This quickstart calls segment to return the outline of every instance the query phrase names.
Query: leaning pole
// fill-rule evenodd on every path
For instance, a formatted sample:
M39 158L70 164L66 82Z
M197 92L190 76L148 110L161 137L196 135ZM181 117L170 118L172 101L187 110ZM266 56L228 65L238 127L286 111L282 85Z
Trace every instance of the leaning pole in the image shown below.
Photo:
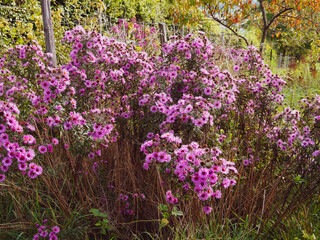
M51 67L57 67L57 63L55 47L54 37L52 20L51 15L50 4L50 0L41 0L41 6L43 21L45 39L46 51L46 53L50 53L49 59Z

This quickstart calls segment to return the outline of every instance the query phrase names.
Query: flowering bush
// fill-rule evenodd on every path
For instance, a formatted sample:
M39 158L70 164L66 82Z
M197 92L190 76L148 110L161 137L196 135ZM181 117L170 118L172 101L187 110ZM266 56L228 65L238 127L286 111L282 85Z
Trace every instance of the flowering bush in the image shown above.
M125 168L125 163L136 167L143 166L144 171L157 168L163 177L163 185L166 189L165 199L171 204L179 204L180 200L194 198L201 203L203 211L208 215L216 206L232 206L239 214L243 212L242 203L257 222L263 209L274 209L271 203L275 192L281 190L283 186L292 186L286 193L287 198L278 202L286 201L296 194L312 194L318 190L319 177L315 174L319 167L319 141L320 101L318 95L313 99L302 100L301 112L284 107L284 96L280 93L286 82L278 76L273 74L254 47L247 50L224 49L213 46L203 33L182 38L174 37L162 47L162 57L149 57L147 53L137 50L133 46L78 27L65 33L64 41L71 45L70 62L58 68L49 68L46 56L38 45L12 47L1 60L0 111L1 116L0 135L2 163L0 181L4 181L7 174L14 172L18 169L32 178L42 174L46 157L61 149L81 160L89 158L95 173L99 174L99 162L94 159L103 153L102 149L118 144L118 149L109 159L115 162L116 155L125 159L121 164L111 163L109 171ZM138 182L131 179L132 186L123 184L122 192L141 192L136 189ZM295 187L294 177L298 175L307 180L303 182L305 191ZM125 205L129 209L120 211L132 216L136 204ZM257 206L255 202L262 202L261 193L267 191L267 203ZM228 204L221 200L225 195L231 200ZM222 216L230 216L229 208ZM111 184L122 182L113 178ZM126 201L126 195L121 195L121 201ZM138 145L142 154L136 151ZM233 192L230 187L237 187Z

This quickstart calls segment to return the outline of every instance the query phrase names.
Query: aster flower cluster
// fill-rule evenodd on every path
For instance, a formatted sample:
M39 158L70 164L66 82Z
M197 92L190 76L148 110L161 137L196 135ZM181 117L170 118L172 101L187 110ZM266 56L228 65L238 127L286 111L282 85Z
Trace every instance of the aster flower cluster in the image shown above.
M212 197L221 198L221 191L217 189L221 186L227 188L236 184L236 175L238 172L235 167L235 163L228 161L220 156L222 151L217 147L211 149L207 148L200 148L198 142L193 142L187 145L180 145L182 141L172 133L168 132L161 135L162 136L155 135L155 139L146 141L142 146L141 149L146 155L144 166L147 170L150 164L157 163L166 163L166 172L171 174L177 178L177 185L183 185L184 190L189 190L191 186L202 202L208 200ZM170 203L177 203L178 199L172 195L170 190L166 195L167 201Z
M48 238L50 240L56 240L58 239L57 235L60 231L60 228L57 226L53 226L51 229L50 226L42 225L37 224L38 232L38 233L33 236L33 240L46 239ZM47 222L47 220L45 220L44 219L43 224L46 224Z
M4 180L10 166L17 165L20 170L33 178L42 173L41 162L62 145L59 149L93 159L102 155L102 149L122 138L134 139L138 143L142 142L140 150L145 154L143 167L148 170L154 165L158 166L163 174L168 174L178 190L170 189L166 196L168 202L175 204L183 191L197 198L206 205L203 210L208 214L212 210L208 203L213 199L221 198L224 190L235 185L237 180L238 166L244 165L257 166L260 161L266 161L266 156L285 156L280 160L288 165L288 159L305 159L307 150L307 160L300 166L301 172L310 168L310 164L317 162L319 137L316 133L320 122L319 98L302 100L302 112L284 107L284 96L280 93L286 83L278 76L273 74L254 47L245 50L225 49L215 46L201 33L195 35L189 34L182 38L174 37L162 46L162 56L150 56L145 52L136 50L135 46L92 32L86 31L80 25L71 31L66 32L63 40L71 46L70 61L66 64L57 68L48 67L47 56L37 44L12 47L0 61L0 121L1 167L0 181ZM101 161L93 163L94 171L98 166ZM228 71L224 66L231 63ZM62 135L68 135L67 141Z
M131 195L125 194L120 194L118 199L121 203L121 207L122 206L120 210L124 215L134 215L133 204L134 206L133 201L137 199L143 200L144 198L145 200L145 195L141 193L142 194L136 193L132 194L129 194Z
M5 181L5 174L11 166L16 167L24 174L28 173L29 178L34 178L42 173L42 167L30 161L35 159L39 162L54 151L54 146L59 145L60 132L67 131L72 142L77 136L81 135L80 144L76 146L85 154L101 155L101 145L106 147L113 132L112 118L113 114L109 108L99 108L99 102L97 98L89 99L82 94L84 89L78 84L79 80L70 77L69 65L54 69L49 67L41 47L35 44L28 46L19 46L9 49L7 54L0 60L1 72L0 81L1 99L0 103L1 121L0 129L1 133L1 157L2 155L0 181ZM65 144L65 149L68 149L68 144Z

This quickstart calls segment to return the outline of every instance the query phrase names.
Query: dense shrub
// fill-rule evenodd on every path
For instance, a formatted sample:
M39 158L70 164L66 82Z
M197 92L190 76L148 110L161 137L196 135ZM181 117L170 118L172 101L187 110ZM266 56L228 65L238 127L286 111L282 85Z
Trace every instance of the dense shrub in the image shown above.
M13 177L19 171L33 179L40 175L45 184L55 181L53 177L64 172L59 178L77 179L85 193L77 195L85 208L99 208L108 213L116 227L123 221L160 218L155 206L166 200L169 205L178 206L185 211L184 221L191 221L203 216L200 210L207 214L212 213L220 219L249 216L252 224L260 230L265 224L268 228L276 216L278 222L302 202L318 193L319 146L320 97L303 100L298 112L284 106L282 90L286 83L278 76L273 74L254 47L245 50L225 49L211 44L202 32L182 38L174 37L162 47L162 55L149 57L147 53L138 50L133 46L78 27L65 33L64 41L72 46L71 61L63 66L52 68L48 65L47 57L37 44L12 48L1 58L1 126L1 181ZM61 203L72 209L75 204L59 197ZM143 208L139 207L142 201L146 202ZM52 170L54 174L44 175ZM64 194L71 193L69 188Z

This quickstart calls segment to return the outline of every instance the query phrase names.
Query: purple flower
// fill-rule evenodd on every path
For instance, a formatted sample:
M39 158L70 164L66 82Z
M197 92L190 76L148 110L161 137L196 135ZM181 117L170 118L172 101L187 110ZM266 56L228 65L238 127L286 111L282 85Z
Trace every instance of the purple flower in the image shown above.
M245 159L244 161L243 159L243 165L246 166L250 164L249 160Z
M208 206L204 206L206 207L203 207L203 210L205 214L210 214L212 211L212 207Z
M6 129L5 125L1 124L0 125L0 133L2 133L6 131Z
M42 145L38 147L39 152L43 154L47 152L47 147L46 147Z
M32 179L36 178L37 177L37 173L33 170L29 170L28 172L28 176Z
M209 87L205 88L204 91L205 95L210 95L212 91L213 90Z
M199 176L203 178L206 178L208 175L208 169L206 168L201 168L199 171Z
M53 225L52 230L54 233L59 233L60 232L60 228L58 226L54 226Z
M40 236L38 235L40 234L37 234L33 236L33 240L38 240Z
M205 191L203 191L198 194L198 198L203 201L207 200L209 197L208 193Z
M72 127L72 123L70 122L65 122L64 125L64 129L66 130L70 130Z
M221 191L220 190L216 190L215 195L216 198L219 199L221 198Z
M10 166L12 163L12 159L8 157L6 157L2 159L2 164L5 166Z
M239 71L240 67L237 65L235 65L233 69L235 72Z
M218 109L221 108L221 102L219 101L215 101L214 104L214 108Z
M55 138L53 138L52 141L53 144L55 145L59 144L59 140Z
M49 240L58 240L58 237L56 235L52 234L49 238Z
M222 186L225 188L228 188L230 186L230 182L229 178L225 178L222 182Z
M147 134L147 138L151 139L152 137L153 139L154 133L150 132Z
M28 166L26 163L19 163L18 166L19 170L22 171L26 171Z
M48 234L48 232L46 231L42 231L40 234L41 237L46 237Z
M37 165L34 169L34 170L37 175L41 175L43 170L42 167Z
M157 106L153 105L150 109L150 111L154 113L157 112L158 109Z
M5 179L5 175L4 174L0 174L0 182L3 182Z

